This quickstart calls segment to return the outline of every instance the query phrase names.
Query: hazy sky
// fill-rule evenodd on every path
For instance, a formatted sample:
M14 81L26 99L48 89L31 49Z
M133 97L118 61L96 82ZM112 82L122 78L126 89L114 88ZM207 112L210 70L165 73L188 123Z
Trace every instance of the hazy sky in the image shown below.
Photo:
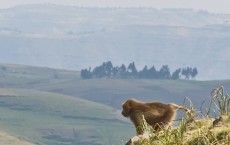
M213 12L230 13L230 0L0 0L0 8L8 8L16 5L25 4L47 3L62 4L66 5L87 6L107 6L114 7L112 6L121 7L136 7L140 6L149 7L153 7L158 9L165 8L192 8L196 10L199 9L207 10L211 12Z

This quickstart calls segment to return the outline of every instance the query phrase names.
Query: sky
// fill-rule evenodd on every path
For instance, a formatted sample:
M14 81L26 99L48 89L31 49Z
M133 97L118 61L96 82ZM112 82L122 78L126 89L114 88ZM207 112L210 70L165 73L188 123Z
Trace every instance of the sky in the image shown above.
M92 7L96 6L97 7L151 7L159 9L166 8L191 8L195 10L206 10L210 12L217 13L230 13L230 0L0 0L0 8L9 8L17 5L32 4L45 4L49 3L53 4L68 5L81 6Z

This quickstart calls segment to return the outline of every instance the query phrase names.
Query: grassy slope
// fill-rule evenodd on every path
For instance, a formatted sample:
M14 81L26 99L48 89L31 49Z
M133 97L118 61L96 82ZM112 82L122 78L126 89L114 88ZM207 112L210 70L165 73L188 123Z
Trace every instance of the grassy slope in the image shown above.
M230 80L220 81L190 81L178 80L174 81L170 80L159 80L137 79L96 79L84 80L80 79L79 72L76 71L58 70L47 68L36 67L17 65L0 65L0 76L2 75L4 77L0 77L0 87L17 88L23 88L47 91L80 97L89 100L97 102L114 107L115 108L120 109L121 103L128 98L135 98L140 99L146 101L155 101L172 102L182 104L183 100L185 96L189 96L198 109L203 100L209 100L211 90L221 85L225 85L226 92L230 92ZM5 68L3 71L1 68L1 66Z
M119 112L107 106L77 98L74 98L69 96L45 92L21 89L0 89L0 114L1 118L0 123L0 128L5 131L30 140L36 143L53 145L64 144L102 144L111 144L115 142L122 144L120 139L124 137L124 141L129 137L125 135L132 130L127 127L127 122L122 120ZM120 133L120 128L128 128L125 130Z
M100 79L84 80L80 79L79 72L63 70L57 70L53 69L18 65L0 65L0 83L1 93L6 96L0 98L0 116L2 115L0 122L0 128L13 134L28 138L33 141L51 144L64 144L64 142L71 144L75 142L87 144L108 144L114 142L118 144L122 144L135 133L130 123L121 122L122 116L115 110L109 107L120 108L123 101L128 98L136 98L147 101L155 101L174 102L182 105L184 96L190 96L195 106L199 107L203 100L209 100L211 90L217 86L224 85L226 89L230 89L230 81L178 81L162 80L114 79ZM75 99L69 96L77 96ZM92 101L99 102L94 104ZM84 112L88 112L86 116ZM225 91L230 93L230 90ZM76 102L81 102L80 104Z
M135 98L146 101L150 101L173 102L178 104L182 104L185 96L189 96L194 103L195 107L199 109L202 101L205 100L206 102L204 106L209 104L211 90L222 85L224 85L226 89L226 92L230 92L230 81L185 81L179 80L175 81L169 80L143 80L133 79L129 80L115 79L94 79L90 80L71 80L63 82L52 82L48 85L44 84L35 88L38 89L75 96L80 96L81 98L105 104L111 106L115 108L120 109L122 102L129 98Z
M5 133L4 132L0 132L0 144L3 145L36 145L32 143L31 143L27 141L13 136Z
M212 126L214 119L210 118L207 118L198 120L192 124L191 125L191 130L185 133L185 138L186 144L190 144L189 145L201 143L201 141L206 141L206 143L214 144L218 144L215 142L219 142L219 144L230 144L230 127L229 129L230 123L230 115L224 115L226 116L221 116L223 117L223 121L220 122L218 126L214 127Z
M195 121L189 123L183 122L180 123L179 126L167 129L164 129L159 132L153 133L149 133L148 130L152 129L148 126L143 130L147 131L144 135L142 135L136 136L132 138L132 143L135 145L188 145L229 145L230 143L230 115L222 115L223 119L217 126L213 126L213 121L215 120L211 118L195 119ZM148 138L150 135L150 139Z

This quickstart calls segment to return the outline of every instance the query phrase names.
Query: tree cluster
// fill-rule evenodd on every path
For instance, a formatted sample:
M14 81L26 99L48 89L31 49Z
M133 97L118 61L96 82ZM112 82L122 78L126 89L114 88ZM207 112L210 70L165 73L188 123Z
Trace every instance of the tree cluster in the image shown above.
M153 65L150 69L146 66L141 70L139 71L137 70L134 62L130 63L127 67L123 64L120 66L116 66L114 67L111 61L106 62L102 63L102 65L98 66L93 69L89 68L90 69L82 69L81 72L81 76L83 79L100 78L134 78L139 79L137 78L156 79L170 79L175 80L184 78L187 79L191 79L195 77L198 73L197 68L193 68L189 67L176 69L171 75L170 70L171 69L167 66L169 65L163 65L158 71Z

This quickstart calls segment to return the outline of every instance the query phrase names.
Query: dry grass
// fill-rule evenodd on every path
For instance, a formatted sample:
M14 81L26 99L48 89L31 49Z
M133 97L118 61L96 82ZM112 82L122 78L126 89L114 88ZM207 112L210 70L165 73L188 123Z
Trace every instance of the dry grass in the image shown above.
M13 136L3 132L0 132L0 145L36 145L32 143L19 138Z
M216 118L210 118L208 114L207 114L205 118L193 118L194 116L187 114L183 117L180 123L177 127L173 128L166 129L162 129L162 131L155 133L149 133L150 139L147 139L142 137L137 141L132 144L137 145L230 145L230 107L229 103L230 97L229 95L224 95L223 87L222 87L213 90L211 98L214 105L209 106L215 107L219 112L219 114L222 118L215 126L213 125L215 120L219 120ZM143 129L148 132L151 130L151 126L147 126L144 118L143 121ZM190 103L190 108L195 114L194 109L191 101ZM210 110L213 108L209 108ZM206 112L210 113L210 111Z
M209 118L195 120L195 121L191 123L187 123L185 119L183 120L179 126L174 128L170 128L166 130L163 129L161 132L156 133L152 133L150 139L148 139L144 138L134 143L134 145L230 145L230 115L224 115L226 116L221 116L223 117L223 121L221 121L218 125L218 126L213 127L213 123L214 119Z

